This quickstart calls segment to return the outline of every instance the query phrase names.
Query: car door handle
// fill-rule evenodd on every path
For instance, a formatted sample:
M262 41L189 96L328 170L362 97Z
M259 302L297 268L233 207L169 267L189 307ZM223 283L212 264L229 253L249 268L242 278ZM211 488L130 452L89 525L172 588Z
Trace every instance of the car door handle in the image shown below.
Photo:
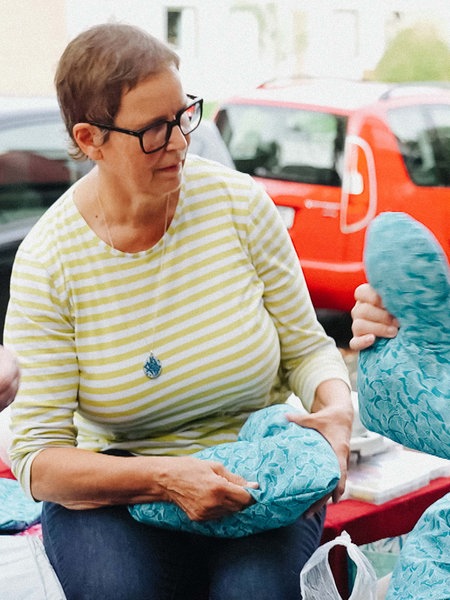
M319 209L334 210L338 211L340 207L340 203L338 202L323 201L311 199L305 199L304 204L305 208L310 209Z
M340 203L336 202L324 201L315 200L311 199L306 199L304 202L304 207L307 209L314 209L321 210L321 216L325 218L338 218L340 211Z

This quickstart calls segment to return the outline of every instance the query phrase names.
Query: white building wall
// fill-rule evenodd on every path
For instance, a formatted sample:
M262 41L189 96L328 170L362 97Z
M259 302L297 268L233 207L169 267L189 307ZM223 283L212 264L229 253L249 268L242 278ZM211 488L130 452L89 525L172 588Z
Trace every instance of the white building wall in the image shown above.
M66 43L67 38L65 26L65 3L60 0L0 0L0 94L7 95L45 95L53 93L53 75L58 58Z
M389 39L397 30L421 21L432 20L450 43L450 0L314 0L7 0L0 0L0 94L48 94L53 92L53 75L58 57L69 39L91 25L112 20L123 21L141 26L158 37L167 39L167 9L182 10L182 17L178 51L182 60L182 74L186 89L212 100L241 90L277 76L302 73L342 77L359 78L375 67Z

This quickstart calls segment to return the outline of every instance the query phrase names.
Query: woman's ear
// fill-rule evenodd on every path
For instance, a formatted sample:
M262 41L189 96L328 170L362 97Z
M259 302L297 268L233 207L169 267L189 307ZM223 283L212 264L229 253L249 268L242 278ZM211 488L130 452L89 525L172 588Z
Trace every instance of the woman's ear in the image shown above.
M104 134L100 131L98 127L85 123L76 123L73 128L73 135L74 139L81 150L90 160L97 161L102 158L102 153L101 149L104 139Z

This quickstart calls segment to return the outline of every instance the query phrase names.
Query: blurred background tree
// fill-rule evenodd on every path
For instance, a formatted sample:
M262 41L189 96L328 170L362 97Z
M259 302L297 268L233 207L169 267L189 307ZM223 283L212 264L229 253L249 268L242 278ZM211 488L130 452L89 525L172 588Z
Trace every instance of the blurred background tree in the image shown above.
M427 81L450 81L450 49L448 45L439 35L434 27L420 24L399 32L387 47L374 72L374 79L389 82Z

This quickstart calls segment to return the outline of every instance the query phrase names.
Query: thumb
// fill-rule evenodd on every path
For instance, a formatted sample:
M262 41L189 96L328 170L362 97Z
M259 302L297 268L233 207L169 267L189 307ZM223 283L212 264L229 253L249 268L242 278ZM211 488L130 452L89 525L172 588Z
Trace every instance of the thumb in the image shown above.
M249 487L255 489L259 487L258 481L248 481L243 477L237 473L233 473L228 470L220 463L215 463L213 468L216 474L224 478L231 483L243 487Z

